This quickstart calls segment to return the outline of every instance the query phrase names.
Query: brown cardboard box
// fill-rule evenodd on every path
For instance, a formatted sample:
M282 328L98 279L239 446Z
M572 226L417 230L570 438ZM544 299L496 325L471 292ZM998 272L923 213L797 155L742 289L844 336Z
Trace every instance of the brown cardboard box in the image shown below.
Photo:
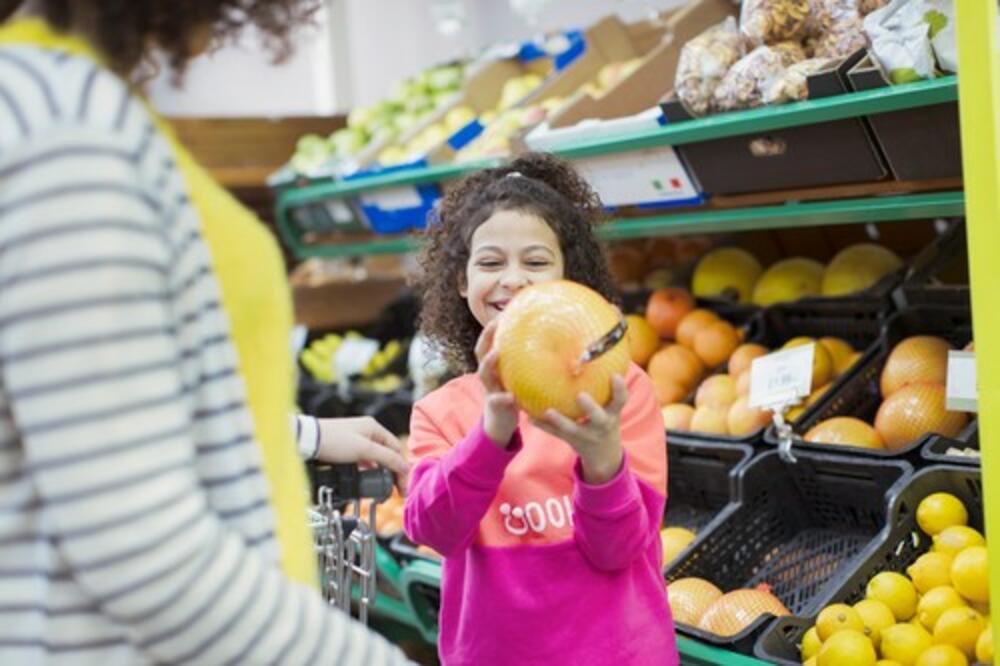
M291 276L295 322L315 331L335 330L352 327L360 327L373 323L388 305L398 298L406 287L406 280L398 257L373 258L368 262L367 269L358 269L357 276L342 262L336 265L343 270L325 270L322 260L311 260L299 265Z

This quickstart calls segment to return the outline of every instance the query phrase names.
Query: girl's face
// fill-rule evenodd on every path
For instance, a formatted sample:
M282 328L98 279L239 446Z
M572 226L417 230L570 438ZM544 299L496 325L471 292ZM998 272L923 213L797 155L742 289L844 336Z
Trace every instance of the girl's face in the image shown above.
M497 211L475 230L471 240L470 257L466 268L465 283L458 288L461 296L466 299L473 316L484 327L500 313L518 291L529 285L560 279L564 276L564 261L558 238L553 230L543 219L531 214L514 211Z

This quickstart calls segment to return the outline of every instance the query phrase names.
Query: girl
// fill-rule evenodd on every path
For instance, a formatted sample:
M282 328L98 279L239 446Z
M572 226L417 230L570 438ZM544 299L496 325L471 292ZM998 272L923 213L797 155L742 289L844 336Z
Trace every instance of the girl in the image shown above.
M613 382L613 399L605 409L584 393L577 400L589 417L577 423L551 411L536 423L520 412L498 379L496 352L491 349L497 318L514 295L528 285L563 278L586 284L611 299L615 292L593 229L602 209L597 196L569 166L550 156L532 154L468 177L445 196L422 259L422 328L455 366L467 372L414 405L409 443L415 465L404 513L404 529L415 542L428 545L444 555L439 648L445 666L496 664L655 665L678 664L673 625L662 575L659 530L666 494L665 432L649 378L636 366Z

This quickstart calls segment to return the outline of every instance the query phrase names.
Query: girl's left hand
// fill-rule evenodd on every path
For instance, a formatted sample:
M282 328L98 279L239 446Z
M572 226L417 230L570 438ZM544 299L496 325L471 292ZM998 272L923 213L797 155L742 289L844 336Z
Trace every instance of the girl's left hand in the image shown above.
M612 399L606 408L602 408L588 393L581 393L577 398L577 403L585 415L585 420L577 422L552 409L548 410L542 418L534 420L534 424L542 430L566 442L577 452L581 459L584 480L589 484L598 485L605 483L615 476L621 468L623 457L620 430L620 416L628 395L624 378L616 374L612 379Z

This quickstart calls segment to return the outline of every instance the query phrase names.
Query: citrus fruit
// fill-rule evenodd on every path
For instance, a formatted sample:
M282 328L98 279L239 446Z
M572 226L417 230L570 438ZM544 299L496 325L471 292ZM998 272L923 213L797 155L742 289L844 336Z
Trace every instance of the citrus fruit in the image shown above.
M864 599L856 603L853 607L860 617L864 625L864 632L876 648L880 645L881 631L886 628L895 624L895 619L891 610L884 602L873 599Z
M993 652L992 627L988 622L986 627L980 635L977 640L975 648L975 655L976 661L989 664L993 664Z
M883 398L887 398L906 385L916 383L935 383L944 384L947 376L947 356L951 346L945 339L935 336L914 336L905 339L896 345L890 353L883 367L880 382L880 386Z
M576 400L580 393L586 392L598 403L604 405L611 400L611 377L626 374L630 360L628 346L622 338L610 350L585 363L580 360L589 345L598 341L620 323L621 317L617 309L597 292L581 284L566 280L556 280L529 286L518 292L501 314L496 334L499 372L503 385L512 393L523 411L539 418L549 407L571 418L578 418L584 415Z
M900 663L894 660L885 659L881 659L876 662L875 666L902 666Z
M728 410L720 408L710 407L698 407L692 416L690 424L690 430L694 432L728 435Z
M697 385L704 373L705 368L693 351L679 344L670 344L654 353L650 359L647 368L647 372L654 382L672 383L684 389L684 394L681 398L686 397L687 393Z
M976 641L988 624L981 614L971 608L965 607L963 608L952 608L943 612L935 624L933 632L933 639L936 644L946 644L954 646L963 652L965 656L970 658L974 656Z
M768 354L769 350L762 345L754 343L746 343L739 346L733 353L729 359L727 369L730 376L737 378L746 370L750 369L753 359Z
M821 337L819 342L827 351L830 355L834 369L833 373L835 377L840 375L850 367L850 363L855 353L855 351L848 342L840 338L834 337Z
M891 251L879 245L871 243L863 243L850 246L836 254L825 269L821 286L821 293L825 296L841 296L859 292L872 287L884 277L902 266L902 260Z
M698 332L708 325L721 320L713 311L698 308L692 311L683 318L678 325L676 332L676 341L688 348L693 348L694 343L694 339Z
M694 338L693 348L696 354L706 367L715 368L725 363L740 344L740 338L734 326L728 322L720 320L707 325L697 332Z
M950 572L953 556L947 553L937 552L927 552L920 556L906 571L918 592L923 594L935 587L951 585Z
M717 374L706 378L699 387L695 396L695 407L714 407L727 410L737 398L735 379L727 374Z
M696 297L718 297L742 303L749 303L754 286L762 271L759 261L752 255L744 250L733 247L725 247L713 250L704 255L696 266L692 279L692 291Z
M802 662L802 666L818 666L818 659L816 655Z
M968 666L968 661L965 654L960 650L952 645L946 644L938 644L932 646L921 653L915 662L915 666Z
M841 631L835 634L828 640L824 641L817 656L817 666L843 666L847 664L854 666L874 666L878 658L874 647L869 639L859 631L854 629Z
M972 602L984 603L989 601L988 572L988 565L987 550L985 545L975 545L964 549L955 555L951 568L951 576L952 584L958 593Z
M872 578L866 586L866 598L880 600L888 606L897 622L904 622L910 619L915 614L917 599L917 593L911 581L901 574L894 572L881 572Z
M809 442L879 449L884 448L882 438L872 426L854 417L842 417L830 418L815 425L804 435L804 439Z
M864 633L864 623L859 613L849 605L841 603L837 603L828 606L821 610L816 621L817 634L822 643L839 631L851 629Z
M800 257L795 257L777 261L761 275L754 286L751 301L758 306L768 306L778 303L794 301L804 297L820 294L824 266L817 261Z
M933 537L932 551L954 555L971 546L985 546L986 542L982 534L976 529L966 525L954 525L946 528Z
M645 367L652 356L660 346L659 336L656 332L643 317L636 315L628 315L626 318L628 327L626 335L630 356L633 362L640 366Z
M682 319L695 308L695 300L688 291L680 288L667 287L653 291L648 299L645 312L645 318L660 337L667 339L674 339L677 327Z
M772 420L771 412L748 406L748 397L742 395L730 406L727 417L727 429L730 435L741 436L753 433L767 426Z
M722 596L722 592L712 583L703 579L694 577L689 577L673 581L667 586L668 597L674 620L692 626L697 626L706 609Z
M812 338L801 336L788 341L780 348L783 350L791 349L797 347L811 344L815 344L813 362L813 369L811 387L812 391L828 383L833 378L833 365L831 357L825 347Z
M735 590L725 594L717 600L706 610L699 623L699 628L720 636L733 636L752 624L759 617L765 614L779 616L790 615L788 609L772 594L763 586L758 588Z
M900 388L884 400L877 413L875 421L875 428L883 438L888 449L893 450L901 449L926 433L935 433L950 437L957 436L968 421L967 413L953 411L947 411L945 403L945 385L936 383L916 383Z
M665 428L673 430L690 430L690 422L695 410L692 406L681 403L675 403L662 407L661 412Z
M916 616L920 622L928 631L932 631L938 619L944 611L954 608L960 608L966 606L966 602L952 586L948 584L933 588L919 598Z
M660 530L660 536L662 549L663 565L665 566L671 563L696 537L695 533L687 529L679 527L666 527Z
M920 626L909 623L898 623L882 631L880 649L881 657L899 662L903 666L913 666L921 653L933 644L932 635Z
M966 525L968 521L968 513L962 501L952 494L944 492L937 492L925 497L918 506L916 516L918 524L922 530L930 536L934 536L946 528L956 525Z
M668 377L650 375L653 384L655 397L660 405L666 405L675 403L684 399L689 394L689 389Z
M737 378L737 393L741 396L749 396L751 377L751 373L749 369L742 371Z
M815 626L807 630L803 637L801 647L801 657L804 661L812 658L816 656L821 648L822 642L819 638L817 630Z

